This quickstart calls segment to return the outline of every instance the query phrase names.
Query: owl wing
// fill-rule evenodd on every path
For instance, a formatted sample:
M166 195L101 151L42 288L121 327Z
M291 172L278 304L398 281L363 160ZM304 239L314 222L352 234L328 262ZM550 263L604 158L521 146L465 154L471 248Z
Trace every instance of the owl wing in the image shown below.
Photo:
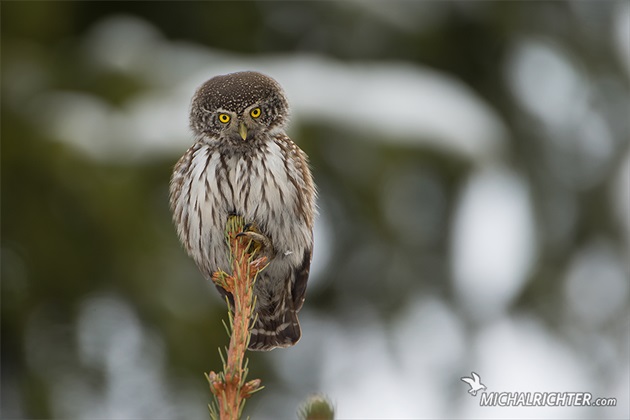
M302 262L295 270L295 278L291 289L294 310L298 312L303 305L305 299L305 295L310 268L312 255L312 249L305 250Z
M305 220L311 231L311 239L310 244L306 249L303 256L302 262L295 271L295 279L293 284L292 293L294 308L296 312L300 310L303 305L305 299L305 295L312 257L312 233L314 218L316 211L315 200L317 195L311 172L309 167L307 155L289 139L292 145L291 150L295 161L304 184L301 189L301 213Z

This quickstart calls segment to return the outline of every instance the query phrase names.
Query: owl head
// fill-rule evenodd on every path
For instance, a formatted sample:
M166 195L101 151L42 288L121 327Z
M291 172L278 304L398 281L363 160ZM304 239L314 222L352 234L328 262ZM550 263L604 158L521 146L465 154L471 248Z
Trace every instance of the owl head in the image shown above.
M217 76L212 78L199 87L192 100L190 119L190 125L193 131L197 136L214 139L236 145L244 145L260 138L265 134L272 135L283 130L288 117L288 103L285 95L279 84L273 79L258 72L246 71Z

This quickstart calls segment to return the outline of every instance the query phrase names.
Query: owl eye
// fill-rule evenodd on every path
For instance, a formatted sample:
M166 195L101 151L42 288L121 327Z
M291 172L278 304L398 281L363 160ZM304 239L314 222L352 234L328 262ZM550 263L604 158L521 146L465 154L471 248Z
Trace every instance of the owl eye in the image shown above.
M250 113L251 117L256 118L260 117L261 113L261 109L258 107L255 108L250 111Z
M225 113L221 113L218 118L221 123L225 123L224 124L229 122L231 117L227 114Z

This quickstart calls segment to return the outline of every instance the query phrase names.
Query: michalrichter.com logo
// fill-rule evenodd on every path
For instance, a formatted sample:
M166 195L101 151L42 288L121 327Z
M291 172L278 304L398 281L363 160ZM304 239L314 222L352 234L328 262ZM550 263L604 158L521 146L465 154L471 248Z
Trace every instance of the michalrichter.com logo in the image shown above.
M501 407L516 406L550 406L554 407L563 406L616 406L617 402L617 398L594 398L590 392L494 392L482 392L479 401L480 406L497 406ZM473 398L477 396L478 391L487 390L487 387L482 383L479 375L475 372L471 372L471 377L462 377L461 380L470 386L469 392Z
M468 383L470 385L470 389L468 391L472 396L476 396L478 391L487 389L486 386L481 383L479 375L474 372L471 372L472 378L467 377L463 377L460 379L464 382Z

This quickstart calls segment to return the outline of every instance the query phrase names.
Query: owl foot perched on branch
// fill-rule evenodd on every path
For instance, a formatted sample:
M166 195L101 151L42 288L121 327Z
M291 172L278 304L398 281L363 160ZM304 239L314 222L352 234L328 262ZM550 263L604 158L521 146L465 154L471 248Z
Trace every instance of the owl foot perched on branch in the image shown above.
M249 223L244 226L243 232L236 235L237 238L249 238L252 242L247 252L259 256L265 256L269 261L275 257L275 251L270 238L259 231L255 223Z

